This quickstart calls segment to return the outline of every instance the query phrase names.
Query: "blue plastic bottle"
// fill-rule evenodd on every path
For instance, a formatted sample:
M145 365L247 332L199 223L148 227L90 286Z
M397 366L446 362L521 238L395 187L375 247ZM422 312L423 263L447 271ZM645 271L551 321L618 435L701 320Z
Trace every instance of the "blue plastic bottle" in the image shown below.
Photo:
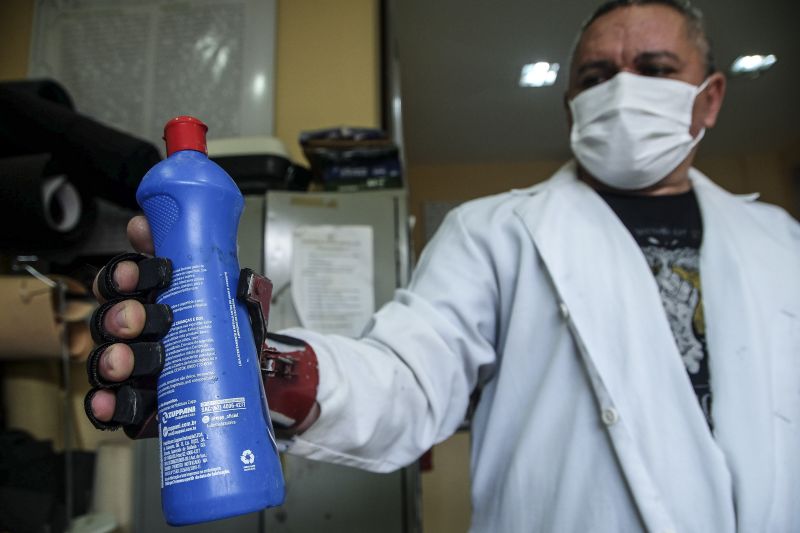
M224 518L282 504L284 497L283 478L269 416L253 336L245 306L235 298L239 274L236 237L244 199L232 179L206 155L205 125L194 117L174 117L164 126L168 158L152 168L144 177L137 191L137 200L149 221L157 255L172 259L173 277L170 285L158 298L158 302L170 305L175 319L165 340L166 363L158 382L158 414L160 438L162 506L168 524L182 525Z

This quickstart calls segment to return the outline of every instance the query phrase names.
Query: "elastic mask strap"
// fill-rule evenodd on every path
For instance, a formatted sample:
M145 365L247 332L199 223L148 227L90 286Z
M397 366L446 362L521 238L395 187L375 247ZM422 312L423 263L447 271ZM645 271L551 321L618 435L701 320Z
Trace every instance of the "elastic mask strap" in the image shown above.
M700 85L696 87L696 90L695 97L701 93L702 91L706 89L710 82L710 77L709 75Z
M707 77L700 85L696 87L695 98L706 89L710 81L710 77ZM702 128L696 137L693 138L691 145L691 150L701 141L704 136L706 129Z
M690 149L692 149L701 141L704 136L706 129L702 128L699 132L697 136L693 138L692 142L690 146Z

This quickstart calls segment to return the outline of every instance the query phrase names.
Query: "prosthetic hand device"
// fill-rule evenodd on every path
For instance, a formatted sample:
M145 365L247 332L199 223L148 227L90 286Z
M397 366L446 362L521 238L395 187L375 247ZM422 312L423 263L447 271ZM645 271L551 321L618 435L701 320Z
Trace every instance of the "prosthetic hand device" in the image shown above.
M88 378L92 388L86 396L84 404L87 416L94 426L102 430L123 429L128 436L135 439L158 436L156 391L157 379L164 365L165 350L161 341L172 325L172 313L168 305L153 303L157 293L169 285L172 273L170 260L131 253L115 257L97 275L97 290L107 302L98 307L91 319L91 333L98 346L90 353L87 362ZM287 438L305 429L316 407L316 393L319 381L316 356L311 346L300 339L266 332L273 284L268 279L248 269L242 269L236 296L246 304L260 360L260 366L273 424L278 437ZM132 298L142 303L145 311L144 326L139 336L133 339L121 339L109 333L104 326L105 315L116 303ZM99 369L102 355L115 343L127 343L134 355L133 369L127 380L116 382L103 378ZM135 262L139 269L139 281L134 291L121 293L114 281L113 272L123 260ZM109 421L100 421L92 411L92 399L99 390L108 390L116 396L114 414ZM270 340L283 347L270 346Z

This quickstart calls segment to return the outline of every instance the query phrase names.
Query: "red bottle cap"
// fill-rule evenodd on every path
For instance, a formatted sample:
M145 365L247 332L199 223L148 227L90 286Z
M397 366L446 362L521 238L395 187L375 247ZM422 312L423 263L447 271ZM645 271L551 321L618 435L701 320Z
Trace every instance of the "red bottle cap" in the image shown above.
M208 128L203 122L196 118L189 116L178 116L168 121L165 125L163 138L166 142L167 157L171 155L175 152L183 150L194 150L207 154L206 135Z

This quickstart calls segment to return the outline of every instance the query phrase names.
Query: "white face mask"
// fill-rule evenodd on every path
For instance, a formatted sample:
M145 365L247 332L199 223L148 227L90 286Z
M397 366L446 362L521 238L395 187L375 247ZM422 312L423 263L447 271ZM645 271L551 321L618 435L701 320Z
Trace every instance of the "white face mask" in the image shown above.
M679 80L642 76L620 71L609 80L582 92L569 102L572 114L571 147L576 158L591 175L612 188L630 190L644 189L662 180L680 164L703 137L705 128L694 138L689 134L695 97L708 85L708 80L698 87Z

